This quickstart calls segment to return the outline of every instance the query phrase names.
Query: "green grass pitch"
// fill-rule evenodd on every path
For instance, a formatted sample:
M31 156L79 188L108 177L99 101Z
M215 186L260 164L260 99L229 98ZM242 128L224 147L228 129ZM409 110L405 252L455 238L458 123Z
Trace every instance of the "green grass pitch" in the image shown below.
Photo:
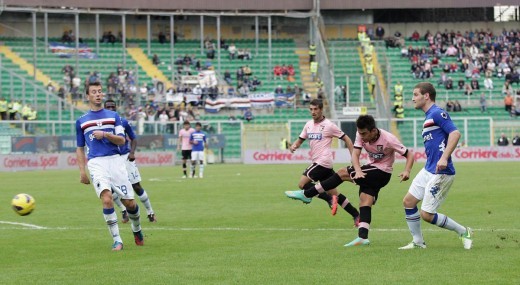
M384 188L374 209L370 234L371 246L348 249L342 246L357 236L350 217L342 209L333 217L325 203L317 198L309 205L285 198L284 190L294 190L305 165L207 165L204 179L181 179L181 167L142 168L143 186L148 192L159 221L153 224L142 218L145 246L135 247L129 224L119 224L125 248L122 252L111 252L112 240L103 219L100 202L96 197L93 188L79 183L79 170L60 171L1 173L0 210L0 284L520 284L520 186L519 162L457 163L458 175L449 195L440 211L462 224L475 228L474 249L464 250L456 234L422 222L428 248L424 250L400 251L396 249L411 241L401 202L411 181L400 183L397 175L403 168L404 164L397 164L390 184ZM36 209L30 216L17 216L10 208L10 201L16 193L30 193L36 200ZM356 206L358 202L356 185L345 183L339 188ZM419 163L414 166L413 176L423 166Z

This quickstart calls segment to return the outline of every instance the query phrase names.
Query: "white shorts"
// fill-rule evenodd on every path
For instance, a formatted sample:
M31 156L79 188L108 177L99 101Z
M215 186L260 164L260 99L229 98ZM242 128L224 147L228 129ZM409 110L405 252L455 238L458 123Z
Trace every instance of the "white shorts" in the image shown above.
M135 160L133 161L129 161L128 158L129 154L128 153L124 155L122 155L122 156L125 161L125 164L128 175L129 180L132 185L141 182L141 178L139 170L136 165Z
M194 161L204 161L204 151L192 151L191 156L191 160Z
M454 181L455 175L437 174L433 174L427 171L423 168L414 179L410 187L408 192L416 198L423 201L421 206L421 210L432 214L436 213L438 208L439 208L446 198L451 186Z
M128 174L125 167L124 158L120 155L112 155L114 156L101 157L97 157L89 160L87 164L91 178L91 181L98 197L100 197L102 191L106 189L110 190L111 189L118 194L121 199L134 199L134 192L131 184L128 178Z

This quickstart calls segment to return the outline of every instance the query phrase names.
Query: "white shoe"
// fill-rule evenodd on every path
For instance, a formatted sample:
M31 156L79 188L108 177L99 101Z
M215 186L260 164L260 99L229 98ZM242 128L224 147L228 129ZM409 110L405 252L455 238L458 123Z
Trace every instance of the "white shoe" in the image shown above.
M425 243L419 244L421 243L416 243L412 241L408 244L404 246L399 248L400 250L417 249L426 249L426 245Z
M460 236L461 239L463 243L464 249L471 249L472 247L472 243L473 231L471 228L467 227L466 228L466 232Z
M199 174L199 178L203 178L203 174Z
M189 178L193 178L193 174L192 176L190 173Z
M183 180L184 179L188 177L185 175L182 176Z

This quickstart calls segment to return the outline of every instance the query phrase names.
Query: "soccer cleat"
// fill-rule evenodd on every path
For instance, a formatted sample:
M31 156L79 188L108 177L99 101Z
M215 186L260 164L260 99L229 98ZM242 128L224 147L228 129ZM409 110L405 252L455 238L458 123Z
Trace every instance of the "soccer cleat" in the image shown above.
M147 216L150 222L155 222L157 221L154 213L152 213Z
M184 179L188 177L185 175L182 176L183 180Z
M471 249L473 240L472 241L473 231L471 228L467 227L466 228L466 232L460 236L461 239L463 243L464 249Z
M338 197L336 195L332 195L331 200L331 213L333 216L336 215L337 211L338 203Z
M369 243L371 242L367 239L362 239L364 238L357 237L352 241L344 245L346 247L359 246L363 246L371 244Z
M112 251L119 251L123 250L123 243L117 241L115 242L114 243L112 247Z
M359 214L358 216L354 217L353 219L354 223L354 227L357 228L359 228L360 218Z
M138 246L143 246L144 244L144 238L141 231L137 231L139 232L133 232L135 243Z
M127 210L123 210L122 213L122 217L121 222L123 223L127 223L129 222L129 218Z
M203 178L203 174L199 174L199 178Z
M312 198L308 198L304 196L303 190L298 190L294 191L285 191L285 195L289 198L302 201L303 203L308 204L312 202Z
M399 248L401 250L418 249L426 249L426 245L425 243L419 244L421 243L416 243L412 241L408 244L404 246Z

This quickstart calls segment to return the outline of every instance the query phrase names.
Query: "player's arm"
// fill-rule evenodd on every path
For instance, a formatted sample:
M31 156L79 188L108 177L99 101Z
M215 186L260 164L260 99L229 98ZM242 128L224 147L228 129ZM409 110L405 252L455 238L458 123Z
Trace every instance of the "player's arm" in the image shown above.
M125 120L124 119L123 124L125 131L125 133L128 138L130 141L130 150L128 158L129 161L134 161L135 159L135 152L137 148L137 137L127 120Z
M455 149L458 143L461 136L460 131L456 130L453 131L448 134L448 139L447 144L443 153L437 164L436 171L437 172L441 170L443 170L447 167L448 161L449 158Z
M179 134L181 133L179 133L177 145L177 150L180 150L181 148L182 140L182 136Z
M347 148L348 148L352 158L353 152L353 143L351 139L350 139L345 133L341 139L342 140L345 142Z
M135 159L135 153L137 146L137 139L135 138L130 140L130 150L128 158L129 161L134 161Z
M93 131L92 134L97 140L101 140L105 138L112 143L118 145L118 146L123 145L124 145L126 141L125 137L118 135L116 135L110 132L100 131L102 130L95 130L97 131Z
M409 150L408 149L404 155L406 159L406 162L404 171L399 174L400 180L400 182L409 180L410 174L410 173L414 163L414 157L413 152L412 152Z
M300 147L303 142L306 141L302 138L300 137L289 147L291 148L289 148L291 152L293 152Z
M361 167L360 160L361 148L355 147L353 148L352 157L352 164L354 168L355 172L355 176L353 177L354 179L363 178L365 177L365 175L362 170Z
M84 151L84 147L77 147L76 151L76 155L77 161L80 171L80 182L84 184L90 184L90 181L86 172L85 163L86 159Z

